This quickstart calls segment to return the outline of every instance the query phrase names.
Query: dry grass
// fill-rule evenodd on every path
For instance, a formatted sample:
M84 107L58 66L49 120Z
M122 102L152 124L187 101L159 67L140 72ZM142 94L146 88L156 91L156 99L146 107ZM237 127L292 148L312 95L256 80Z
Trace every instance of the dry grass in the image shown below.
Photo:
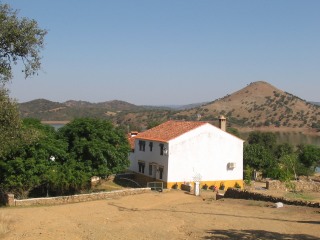
M8 216L7 216L2 213L0 215L0 238L10 231L10 224L12 223L12 219Z
M92 190L95 191L110 191L119 190L123 189L123 187L119 185L112 180L101 180L100 183L95 186L94 186Z

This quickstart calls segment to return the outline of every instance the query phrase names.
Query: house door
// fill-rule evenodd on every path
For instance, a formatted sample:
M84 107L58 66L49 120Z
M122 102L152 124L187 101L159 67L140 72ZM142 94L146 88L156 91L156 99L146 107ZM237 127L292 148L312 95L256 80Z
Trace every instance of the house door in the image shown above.
M155 164L154 163L153 168L152 174L154 179L158 178L157 177L157 165Z

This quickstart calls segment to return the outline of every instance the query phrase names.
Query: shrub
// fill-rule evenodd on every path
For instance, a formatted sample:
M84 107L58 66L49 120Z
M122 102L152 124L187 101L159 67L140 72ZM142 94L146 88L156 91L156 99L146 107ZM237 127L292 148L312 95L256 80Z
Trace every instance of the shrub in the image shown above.
M176 183L171 187L174 189L178 189L178 184Z
M246 185L251 185L252 176L253 172L253 168L252 168L248 165L246 165L244 172L244 180Z
M205 184L201 187L205 190L209 189L208 188L208 185L206 184Z

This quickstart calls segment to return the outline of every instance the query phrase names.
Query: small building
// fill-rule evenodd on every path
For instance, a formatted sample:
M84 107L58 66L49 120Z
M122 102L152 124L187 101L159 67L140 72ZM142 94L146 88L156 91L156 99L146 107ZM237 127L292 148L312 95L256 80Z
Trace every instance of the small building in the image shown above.
M146 182L158 181L162 181L165 187L170 188L176 184L190 184L196 180L200 180L201 185L214 186L218 187L222 185L226 187L234 187L236 183L243 187L243 140L225 131L226 123L226 118L220 117L220 125L221 129L206 122L186 121L168 121L144 132L135 135L131 138L132 150L130 154L130 165L129 170L134 172L142 179Z

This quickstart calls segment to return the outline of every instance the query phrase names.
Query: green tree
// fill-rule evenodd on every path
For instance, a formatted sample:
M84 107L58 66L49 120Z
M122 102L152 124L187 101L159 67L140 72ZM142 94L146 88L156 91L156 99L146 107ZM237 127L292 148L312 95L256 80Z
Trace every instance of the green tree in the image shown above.
M60 164L55 162L48 173L48 186L50 195L63 195L79 193L82 190L90 188L91 168L87 163L76 161L72 159L68 159L68 160Z
M244 171L244 178L245 184L250 185L251 185L251 183L253 176L254 169L252 168L248 165L246 165Z
M244 166L248 165L248 166L257 170L260 170L264 172L266 171L266 169L274 165L274 160L272 152L270 150L259 144L246 144L244 147Z
M298 148L298 158L301 163L307 168L311 170L313 173L315 170L315 169L320 162L320 147L313 145L299 145Z
M0 159L6 156L10 150L12 148L18 145L21 139L22 135L21 130L21 123L17 106L9 97L7 91L4 89L0 89Z
M275 150L275 157L279 159L280 158L285 155L289 155L294 153L294 148L291 144L287 143L282 143L284 144L280 144L276 145Z
M24 158L17 157L7 161L0 161L0 169L1 173L0 180L0 186L5 192L9 192L14 194L16 198L20 199L23 198L28 198L30 191L42 185L45 181L45 174L48 169L47 161L39 159L31 158L26 159Z
M2 173L0 177L0 187L6 191L14 193L19 198L26 198L32 190L37 188L46 187L48 188L48 184L51 180L53 161L64 161L67 157L66 148L67 150L67 144L61 140L57 139L54 128L50 126L41 124L39 120L31 119L25 119L22 124L21 133L26 139L28 136L28 140L21 140L18 147L13 147L8 151L4 157L0 158L0 172Z
M227 132L234 135L235 136L239 137L240 139L240 131L239 133L238 129L230 127L228 127L227 130Z
M38 162L43 160L30 157L24 153L25 147L34 143L37 138L37 134L33 134L23 129L17 108L16 103L9 98L5 85L13 76L11 67L21 61L24 73L26 78L35 74L40 68L40 51L44 45L43 39L47 32L39 28L36 21L25 18L18 18L17 11L11 9L9 5L0 3L0 173L0 187L4 190L16 193L18 197L26 197L32 188L41 184L41 175L44 171L45 162Z
M8 4L0 4L0 27L1 31L0 38L0 83L5 83L13 77L12 70L12 64L17 64L20 60L24 67L23 71L26 78L37 73L40 68L40 52L44 46L44 37L48 31L39 28L37 23L35 20L31 20L27 18L19 18L17 11L12 9Z
M277 142L276 140L276 136L274 133L268 132L264 132L254 131L249 134L248 141L249 144L258 144L272 151L273 151L275 147Z
M280 174L279 179L283 181L288 181L293 179L297 179L297 171L299 164L298 159L296 154L291 153L291 154L282 155L279 160L279 162Z
M32 135L37 137L32 144L27 145L26 148L20 150L20 154L23 150L25 157L32 157L50 160L53 156L55 162L63 162L68 159L67 152L67 144L63 139L58 139L57 134L53 126L42 124L40 120L29 118L25 118L27 119L23 119L23 126L24 132L27 132L27 135Z
M92 175L104 177L110 174L121 172L129 166L128 154L130 150L129 144L125 134L120 129L116 128L109 122L105 120L83 118L81 119L77 119L59 129L59 136L65 140L68 144L68 151L71 158L84 163L92 169Z

